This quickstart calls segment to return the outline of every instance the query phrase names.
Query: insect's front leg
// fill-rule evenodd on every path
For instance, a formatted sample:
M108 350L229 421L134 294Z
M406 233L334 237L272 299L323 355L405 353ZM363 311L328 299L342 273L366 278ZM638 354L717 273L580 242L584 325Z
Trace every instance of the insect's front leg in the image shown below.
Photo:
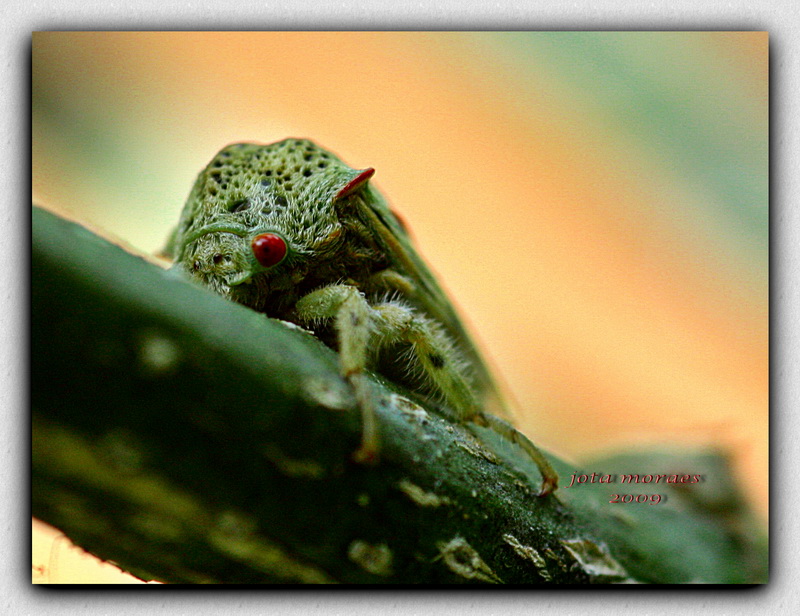
M480 412L476 398L462 373L461 363L449 338L434 323L401 302L390 301L371 306L361 291L353 285L337 284L318 289L306 295L297 302L294 311L297 320L310 325L333 319L338 341L341 374L352 384L362 415L362 443L353 458L360 462L374 462L377 458L379 443L375 418L374 399L365 371L370 361L370 350L400 342L410 343L414 362L458 412L459 420L463 417L471 418Z
M352 384L362 416L362 444L353 456L356 461L366 463L376 461L379 444L375 419L374 401L368 381L364 372L368 364L370 341L374 327L374 317L373 310L362 293L355 286L344 284L336 284L318 289L306 295L296 303L295 312L297 318L308 325L333 319L339 346L339 359L341 374Z

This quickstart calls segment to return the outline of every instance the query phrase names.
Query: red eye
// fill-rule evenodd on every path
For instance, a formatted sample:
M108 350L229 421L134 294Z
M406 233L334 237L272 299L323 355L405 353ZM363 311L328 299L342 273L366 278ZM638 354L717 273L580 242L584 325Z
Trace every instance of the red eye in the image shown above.
M253 253L259 263L265 267L271 267L281 262L285 257L287 253L287 246L285 240L277 234L271 233L266 233L256 236L251 243Z

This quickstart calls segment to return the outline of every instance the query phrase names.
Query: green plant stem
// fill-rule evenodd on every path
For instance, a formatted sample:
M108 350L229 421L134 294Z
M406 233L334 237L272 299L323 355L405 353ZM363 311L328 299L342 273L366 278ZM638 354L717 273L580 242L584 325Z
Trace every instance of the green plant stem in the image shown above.
M141 578L172 583L580 584L609 582L758 581L741 576L741 551L705 509L690 514L688 529L675 534L676 545L664 546L663 528L676 514L665 508L651 507L648 514L657 518L648 538L630 540L624 523L592 490L560 490L557 497L537 498L538 471L510 445L489 432L452 424L412 395L374 377L371 382L383 399L377 418L382 447L378 465L356 464L351 457L360 442L360 418L351 392L338 373L336 355L310 334L228 302L46 210L34 208L32 274L32 514L62 530L75 544ZM662 565L668 552L700 554L679 564ZM565 479L577 469L549 456ZM692 542L703 550L684 550Z

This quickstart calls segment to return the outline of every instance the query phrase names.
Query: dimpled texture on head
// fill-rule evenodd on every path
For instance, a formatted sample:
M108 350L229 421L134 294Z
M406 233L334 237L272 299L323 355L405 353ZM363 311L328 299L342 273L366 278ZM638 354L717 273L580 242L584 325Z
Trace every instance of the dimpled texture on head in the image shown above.
M268 145L249 143L232 144L222 149L199 175L182 214L178 230L178 243L184 237L193 235L212 224L233 223L251 229L270 227L293 239L299 250L305 245L312 245L315 239L326 235L337 222L331 202L339 189L355 176L356 171L343 163L333 154L304 139L287 139Z

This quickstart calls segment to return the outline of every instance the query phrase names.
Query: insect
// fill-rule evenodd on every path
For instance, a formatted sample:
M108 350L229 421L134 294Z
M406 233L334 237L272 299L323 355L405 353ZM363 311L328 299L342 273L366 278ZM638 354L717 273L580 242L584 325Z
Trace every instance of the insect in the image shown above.
M341 373L354 390L362 414L362 440L354 459L365 463L376 458L380 444L375 418L375 398L365 372L370 368L418 393L441 398L451 419L489 427L520 446L537 465L543 477L540 495L547 495L557 488L557 475L537 447L498 415L507 415L506 406L489 371L441 287L414 248L403 224L369 182L375 169L352 169L326 150L306 139L288 139L267 145L240 143L223 148L199 175L165 251L189 275L225 297L264 314L313 329L324 342L338 351Z

